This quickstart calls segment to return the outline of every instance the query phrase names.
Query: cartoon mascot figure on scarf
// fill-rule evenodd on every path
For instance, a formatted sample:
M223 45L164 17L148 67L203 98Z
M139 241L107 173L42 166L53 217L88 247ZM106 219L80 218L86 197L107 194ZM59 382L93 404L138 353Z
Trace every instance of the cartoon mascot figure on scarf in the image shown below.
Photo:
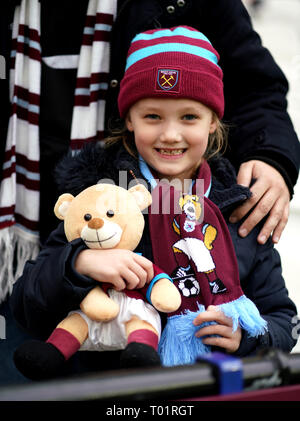
M251 336L257 336L266 332L267 322L263 319L254 303L244 295L240 285L238 266L234 248L226 222L219 208L208 198L211 182L211 172L208 164L205 160L201 165L195 182L189 194L184 194L167 183L159 183L152 192L153 204L149 213L149 224L154 262L170 275L181 294L182 299L180 308L172 313L168 314L167 323L163 331L159 345L159 351L162 363L166 366L193 364L201 354L209 352L211 348L203 343L201 339L194 336L197 330L207 325L215 322L204 323L200 326L194 326L193 321L198 315L212 305L232 319L233 332L240 326ZM199 193L197 187L197 180L204 180L204 191ZM168 212L156 211L169 208Z
M197 280L190 271L191 267L188 261L192 260L196 266L197 272L205 274L212 294L218 294L226 291L226 287L218 277L216 271L216 267L210 251L213 247L213 243L217 236L217 229L211 225L207 224L202 224L200 233L202 238L195 238L193 237L182 239L173 244L173 251L179 267L173 274L176 280L179 280L178 288L181 290L183 295L191 294L195 295L200 292L200 287ZM202 207L198 195L183 195L179 201L179 205L186 217L183 229L188 233L194 233L196 225L200 219L202 212ZM180 235L180 227L178 221L178 216L173 219L173 228L178 235Z

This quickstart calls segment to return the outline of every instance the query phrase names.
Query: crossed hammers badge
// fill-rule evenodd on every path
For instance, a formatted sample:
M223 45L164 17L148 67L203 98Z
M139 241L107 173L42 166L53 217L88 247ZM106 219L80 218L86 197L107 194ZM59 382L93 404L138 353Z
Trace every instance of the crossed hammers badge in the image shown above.
M157 83L159 88L163 90L171 90L177 85L179 76L179 70L164 69L160 69L158 70Z

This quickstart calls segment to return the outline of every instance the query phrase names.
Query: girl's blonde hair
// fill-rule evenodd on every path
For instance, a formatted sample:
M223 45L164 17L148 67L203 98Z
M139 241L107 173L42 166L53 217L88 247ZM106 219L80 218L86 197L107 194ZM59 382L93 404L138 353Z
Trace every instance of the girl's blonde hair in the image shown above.
M207 160L218 154L224 153L227 145L227 136L228 130L226 125L219 119L217 115L213 111L213 118L216 123L216 131L210 134L209 133L208 144L204 157ZM133 157L138 158L138 154L135 143L134 137L134 133L128 131L126 125L124 121L122 121L122 125L118 127L114 125L116 127L110 127L111 135L104 139L105 145L108 147L119 142L123 144L128 153Z

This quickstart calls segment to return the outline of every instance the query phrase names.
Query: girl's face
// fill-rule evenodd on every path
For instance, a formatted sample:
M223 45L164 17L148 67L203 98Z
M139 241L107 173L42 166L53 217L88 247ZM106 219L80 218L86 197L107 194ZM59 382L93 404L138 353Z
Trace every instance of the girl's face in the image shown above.
M126 123L128 130L134 132L135 142L138 152L147 163L151 167L156 171L159 179L165 178L171 181L178 178L183 184L185 179L192 179L195 171L201 163L208 144L208 136L216 130L216 123L213 118L213 113L209 108L197 101L188 99L150 98L141 99L131 107L126 119Z

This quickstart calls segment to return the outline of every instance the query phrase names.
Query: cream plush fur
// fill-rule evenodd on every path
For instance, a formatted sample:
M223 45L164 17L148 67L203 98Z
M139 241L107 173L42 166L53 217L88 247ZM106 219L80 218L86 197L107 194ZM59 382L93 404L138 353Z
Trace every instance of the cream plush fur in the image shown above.
M143 185L139 184L127 190L118 186L107 184L97 184L86 189L75 197L67 193L60 196L53 210L59 219L64 220L65 233L69 242L80 237L89 248L100 249L116 248L134 251L141 239L144 227L144 219L142 211L150 205L152 201L151 195ZM85 297L80 306L81 311L93 321L106 322L112 321L118 316L119 306L101 288L100 284ZM180 293L170 280L166 278L162 278L155 283L152 289L151 297L152 305L158 310L166 313L177 310L181 303ZM88 328L84 318L77 313L72 313L57 326L71 332L81 344L88 338ZM125 330L127 336L135 330L148 329L158 334L157 327L146 321L135 316L126 323Z

